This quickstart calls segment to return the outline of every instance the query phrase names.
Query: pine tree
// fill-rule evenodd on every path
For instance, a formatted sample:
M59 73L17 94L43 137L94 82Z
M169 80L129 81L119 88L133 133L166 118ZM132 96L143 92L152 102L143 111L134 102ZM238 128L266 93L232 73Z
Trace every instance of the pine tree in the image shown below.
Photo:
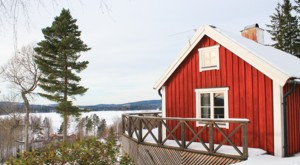
M80 53L91 49L80 39L81 32L76 24L76 20L71 17L69 10L63 9L61 12L60 16L56 17L51 26L41 30L44 36L44 40L40 41L35 49L37 53L35 60L42 73L39 85L46 93L39 93L41 96L58 103L56 109L63 117L64 123L63 132L64 142L67 138L67 133L68 117L71 115L79 115L80 111L78 107L72 105L72 100L77 95L83 95L88 89L79 85L81 78L75 73L79 73L87 67L88 61L79 62Z
M296 6L294 6L295 9L298 14L300 14L300 0L295 0ZM299 16L298 15L298 17L299 17Z
M108 136L107 136L106 140L107 142L112 144L114 147L117 143L117 140L115 139L117 139L115 131L113 128L114 127L110 127Z
M289 0L284 0L283 4L278 3L276 9L275 7L276 12L271 16L271 24L266 26L270 28L271 29L267 30L271 35L273 41L275 41L274 47L297 56L298 55L300 55L299 47L300 45L300 39L299 41L300 32L298 26L298 20L297 16L292 16L292 12L294 8Z
M300 54L299 47L300 49L300 30L298 27L298 20L297 16L293 16L292 13L292 12L294 8L289 0L284 0L284 4L282 6L283 12L285 16L285 22L286 26L284 27L285 35L286 41L285 39L284 45L287 49L286 52L288 52L294 55L299 56Z
M98 137L103 138L105 134L105 131L107 127L106 120L104 119L102 119L99 126L98 127L98 132L97 130Z
M100 119L98 115L97 114L93 114L92 117L93 123L93 127L94 137L95 135L96 137L97 129L100 125Z
M91 131L93 127L93 122L91 117L90 119L87 115L86 118L86 125L85 123L86 131L86 135L89 136L89 131Z
M275 7L276 12L271 17L271 24L266 26L272 30L266 30L270 33L271 37L272 40L276 42L275 43L273 46L278 49L283 49L283 39L284 31L282 30L283 22L283 15L281 11L281 7L280 3L278 3L276 9Z
M299 30L300 32L300 20L299 22L300 16L300 0L295 0L296 6L294 6L294 8L297 14L298 22L298 29L299 31L297 32L300 33ZM298 43L297 55L300 59L300 45L299 47L300 43L299 45L300 41L300 34L299 34L297 40L296 40Z

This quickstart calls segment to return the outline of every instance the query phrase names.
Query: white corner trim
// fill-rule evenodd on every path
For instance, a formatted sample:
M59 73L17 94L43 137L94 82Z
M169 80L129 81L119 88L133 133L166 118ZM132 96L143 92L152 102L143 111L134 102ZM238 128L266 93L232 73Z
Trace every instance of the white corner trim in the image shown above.
M284 155L284 151L283 144L284 140L283 123L283 113L282 109L283 95L283 90L282 86L281 86L274 81L273 82L273 110L274 134L274 155L279 157L283 157Z
M161 89L162 99L162 118L165 118L166 116L166 89L164 85ZM166 129L163 125L162 130L162 138L165 139L166 137Z

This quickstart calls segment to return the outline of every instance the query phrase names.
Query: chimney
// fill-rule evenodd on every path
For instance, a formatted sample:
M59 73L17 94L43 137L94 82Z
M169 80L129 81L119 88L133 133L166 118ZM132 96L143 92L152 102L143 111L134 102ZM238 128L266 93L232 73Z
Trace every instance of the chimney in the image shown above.
M256 23L257 24L250 25L245 27L241 32L242 36L249 39L261 44L264 44L264 37L263 32L264 30L258 27L260 26Z

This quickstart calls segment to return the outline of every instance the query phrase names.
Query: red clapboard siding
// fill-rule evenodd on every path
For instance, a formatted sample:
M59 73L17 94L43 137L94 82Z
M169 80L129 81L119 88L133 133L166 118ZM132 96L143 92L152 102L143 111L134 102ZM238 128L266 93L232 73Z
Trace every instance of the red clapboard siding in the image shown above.
M273 88L273 84L271 79L265 78L266 84L265 83L266 95L266 125L267 131L266 129L267 137L267 141L266 143L267 147L267 151L271 152L270 153L274 154L274 137L273 139L274 134L273 129L268 129L274 127L273 114L273 97L272 92Z
M266 129L267 131L266 124L266 120L265 105L266 101L265 100L266 97L265 90L263 90L265 87L265 76L261 74L258 74L258 78L259 84L258 83L259 91L259 97L258 95L259 101L258 100L259 108L259 120L257 124L259 125L259 134L260 138L259 142L259 146L263 146L261 147L266 148L266 140L267 142L266 133Z
M300 85L297 85L294 92L290 95L288 96L287 101L287 114L288 132L288 152L290 155L295 153L300 152L300 107ZM286 93L292 86L293 85L287 84L284 87L284 93Z
M196 117L196 100L195 89L202 88L229 87L228 98L229 118L246 118L250 119L249 130L249 147L261 148L272 154L274 153L273 124L273 105L272 80L227 49L220 45L220 69L208 71L199 72L199 65L198 48L212 46L218 44L213 40L206 36L195 46L195 47L187 57L170 77L164 85L166 88L166 111L167 117ZM241 134L239 133L231 138L236 145L241 145ZM215 143L222 141L222 136L216 133L215 136ZM230 128L223 131L230 132L234 129L235 124L230 124ZM188 140L192 137L192 133L188 131L186 135ZM169 126L174 128L176 123L168 122ZM180 128L176 133L178 139L180 139ZM201 137L206 137L207 133L205 130ZM200 127L196 128L195 123L193 123L193 127L199 131ZM209 139L203 139L207 141Z

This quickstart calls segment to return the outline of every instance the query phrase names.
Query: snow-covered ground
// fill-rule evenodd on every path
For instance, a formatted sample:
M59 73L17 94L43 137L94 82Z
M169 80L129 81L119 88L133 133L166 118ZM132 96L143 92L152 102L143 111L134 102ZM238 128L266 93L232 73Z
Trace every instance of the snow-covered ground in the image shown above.
M269 165L267 164L274 165L300 165L300 153L297 154L291 157L283 158L281 158L266 154L257 155L255 156L251 156L251 154L249 151L249 157L247 161L244 161L237 164L240 165Z
M267 164L276 165L300 165L300 153L297 154L291 157L285 158L276 157L268 154L264 150L255 148L249 148L248 153L249 156L247 160L236 164L241 165L269 165ZM238 155L238 153L230 146L223 145L217 152L222 153L234 155ZM200 143L194 142L187 148L192 149L206 151L202 144ZM173 140L167 140L165 144L166 145L168 146L179 147L177 143ZM150 134L146 137L145 142L155 143L155 141L151 135ZM158 132L157 129L153 129L152 132L156 136ZM143 131L143 135L145 135L148 131L144 129ZM136 134L133 134L133 137L136 138ZM242 147L238 147L241 151L242 151ZM215 144L215 149L218 145L219 144Z

